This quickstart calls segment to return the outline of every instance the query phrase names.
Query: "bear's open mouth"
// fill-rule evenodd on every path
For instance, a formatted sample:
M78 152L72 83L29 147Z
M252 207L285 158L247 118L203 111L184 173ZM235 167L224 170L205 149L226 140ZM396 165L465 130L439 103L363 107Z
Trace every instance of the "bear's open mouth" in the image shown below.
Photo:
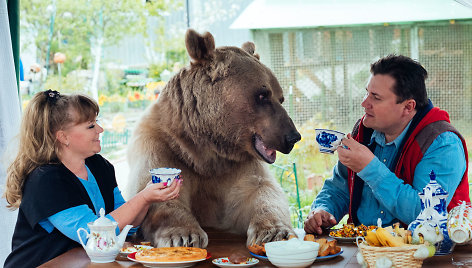
M276 159L276 150L274 149L268 148L264 143L262 139L259 135L255 134L253 136L253 145L255 149L258 153L264 160L270 164L274 163Z

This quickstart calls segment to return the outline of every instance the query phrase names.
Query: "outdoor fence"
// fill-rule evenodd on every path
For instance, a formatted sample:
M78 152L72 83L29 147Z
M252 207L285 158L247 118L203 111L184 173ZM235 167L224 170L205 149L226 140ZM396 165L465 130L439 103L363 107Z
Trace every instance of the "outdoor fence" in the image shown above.
M125 131L120 132L108 131L104 131L102 135L101 136L101 147L106 151L117 147L118 146L123 145L127 145L130 135L130 131L127 129L123 130Z
M382 57L392 53L406 55L418 60L429 72L427 83L428 94L434 105L448 111L455 126L465 135L472 135L472 19L460 21L443 21L408 23L393 25L374 25L342 27L327 27L296 29L284 29L254 30L253 34L257 49L262 61L273 70L289 99L285 104L295 122L300 125L319 113L325 121L333 121L339 130L350 131L355 121L363 115L363 110L360 104L364 96L371 63Z

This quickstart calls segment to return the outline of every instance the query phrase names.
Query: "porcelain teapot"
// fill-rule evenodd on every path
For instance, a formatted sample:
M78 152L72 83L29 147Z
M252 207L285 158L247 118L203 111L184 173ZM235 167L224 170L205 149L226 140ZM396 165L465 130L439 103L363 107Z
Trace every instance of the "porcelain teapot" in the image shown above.
M419 234L422 234L425 240L436 246L436 251L435 255L446 255L452 253L455 245L449 236L447 226L447 219L448 215L447 212L446 201L448 194L437 182L436 175L432 169L430 175L430 181L419 194L421 201L421 212L415 220L408 225L408 230L412 231L413 241L418 243L419 239Z
M105 217L105 212L102 207L99 212L100 216L96 221L87 224L90 230L90 234L85 228L78 228L77 233L80 241L87 254L92 262L101 263L113 262L123 245L128 232L132 227L132 225L126 225L118 236L116 235L115 231L118 224ZM82 231L86 233L87 243L83 243L80 233Z

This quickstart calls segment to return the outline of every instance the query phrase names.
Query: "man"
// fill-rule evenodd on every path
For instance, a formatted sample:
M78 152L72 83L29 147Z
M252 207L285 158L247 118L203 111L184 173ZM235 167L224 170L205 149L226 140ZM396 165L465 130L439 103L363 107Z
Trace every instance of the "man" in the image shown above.
M429 174L433 169L437 181L449 194L447 201L449 210L463 200L469 202L469 190L467 174L468 159L465 141L456 129L450 123L448 113L433 106L427 97L425 82L427 71L417 62L405 56L390 55L379 60L371 65L371 77L367 87L367 92L362 103L365 114L356 124L352 133L342 140L343 145L337 149L339 160L333 171L333 177L326 180L322 189L312 205L312 209L305 222L305 232L321 234L323 228L335 225L345 214L349 212L349 221L355 224L376 225L379 217L384 226L397 222L408 224L416 219L421 210L421 203L418 194L430 180Z

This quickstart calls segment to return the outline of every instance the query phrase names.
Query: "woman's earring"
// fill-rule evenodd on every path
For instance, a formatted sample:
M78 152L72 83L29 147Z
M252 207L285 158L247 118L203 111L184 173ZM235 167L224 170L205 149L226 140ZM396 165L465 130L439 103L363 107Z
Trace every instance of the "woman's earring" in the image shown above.
M69 147L69 143L64 144L67 146L65 147Z

